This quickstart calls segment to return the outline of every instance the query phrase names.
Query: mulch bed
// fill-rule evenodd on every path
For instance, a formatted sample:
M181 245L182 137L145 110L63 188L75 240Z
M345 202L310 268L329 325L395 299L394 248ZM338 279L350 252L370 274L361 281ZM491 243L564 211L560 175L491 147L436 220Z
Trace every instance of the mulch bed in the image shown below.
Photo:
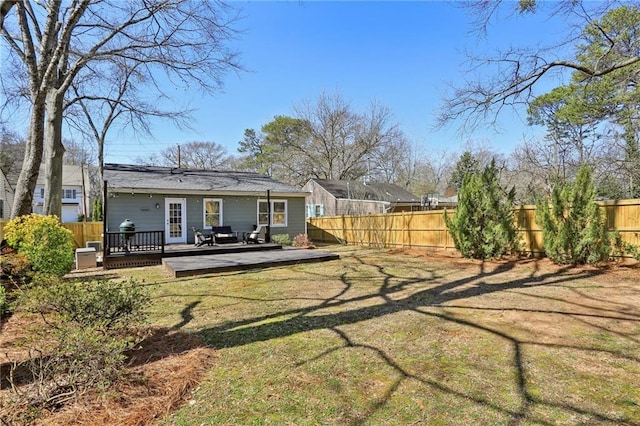
M39 419L28 424L36 425L94 425L98 424L121 425L146 425L169 414L188 400L200 381L202 376L215 360L215 351L205 346L197 335L165 329L154 329L152 335L141 344L141 348L132 352L123 379L104 391L89 391L78 397L71 403L55 411L43 411ZM29 323L29 319L15 314L3 323L0 338L0 352L3 358L0 362L3 378L12 364L8 360L20 362L26 358L26 354L14 345L22 336L22 332ZM7 383L3 382L0 391L0 418L3 424L25 424L20 420L20 407L6 405L12 395Z

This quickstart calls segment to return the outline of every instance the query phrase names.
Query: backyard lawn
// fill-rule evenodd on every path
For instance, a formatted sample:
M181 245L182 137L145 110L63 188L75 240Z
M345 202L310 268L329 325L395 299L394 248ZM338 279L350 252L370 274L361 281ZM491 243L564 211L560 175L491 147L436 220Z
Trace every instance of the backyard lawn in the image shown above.
M144 350L137 354L135 364L153 370L155 363L174 361L153 374L145 385L153 388L155 379L178 389L180 406L156 413L158 425L261 424L324 425L440 425L583 424L640 425L640 268L618 266L607 269L558 267L544 259L492 262L467 261L457 257L332 245L326 249L341 255L340 261L177 279L169 278L161 267L108 271L112 274L135 277L152 286L153 298L151 318L158 331ZM152 347L163 348L155 356ZM188 374L179 369L191 365ZM127 404L131 412L137 405Z

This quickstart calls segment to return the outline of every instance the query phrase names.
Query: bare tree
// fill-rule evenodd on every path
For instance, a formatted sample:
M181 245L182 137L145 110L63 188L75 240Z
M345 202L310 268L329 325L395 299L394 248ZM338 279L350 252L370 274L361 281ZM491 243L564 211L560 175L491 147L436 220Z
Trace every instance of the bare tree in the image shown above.
M409 184L415 171L414 166L413 149L400 131L395 137L386 139L388 143L383 143L367 160L367 177L380 182L391 183L397 184L406 188Z
M205 170L206 169L228 169L230 157L225 147L215 142L210 141L202 142L195 141L168 147L160 152L161 165Z
M329 95L322 93L314 104L306 102L295 107L296 116L308 124L308 139L303 143L293 147L299 161L303 162L307 180L310 177L325 179L350 180L364 178L373 166L381 175L394 173L379 167L388 160L394 149L402 149L406 144L406 138L395 122L389 109L374 102L362 113L356 112L339 94ZM387 155L387 159L381 158Z
M42 2L15 2L2 23L0 31L9 48L10 54L21 61L28 79L29 100L31 105L29 130L24 165L18 182L12 217L30 212L33 194L46 140L46 160L45 213L59 213L63 146L61 132L65 98L73 82L80 83L84 71L103 68L113 61L130 64L141 64L137 71L145 77L144 84L164 95L162 88L167 82L160 82L159 72L173 85L210 93L222 86L222 77L227 70L240 68L236 61L236 54L225 47L225 43L237 33L231 28L237 17L235 11L223 3L210 1L170 0L140 0L123 2L116 0L82 0L66 3L55 0Z
M19 135L15 132L2 128L0 130L0 170L6 175L11 173L20 168L24 156L25 144L24 138Z
M468 73L474 77L459 86L454 86L446 98L438 118L438 124L443 125L460 120L463 128L473 129L481 124L494 123L502 108L528 104L536 95L535 88L542 80L553 77L566 70L579 72L583 81L601 77L640 63L640 57L634 52L629 52L625 55L610 55L621 40L598 25L598 19L608 11L622 3L634 4L633 2L603 1L598 2L566 0L558 2L545 2L533 1L507 2L497 1L468 2L476 19L476 29L483 33L504 8L516 8L515 13L539 13L562 18L566 25L565 36L552 45L532 48L511 48L488 57L470 56ZM602 60L588 63L569 57L558 57L558 52L566 52L568 47L572 49L581 43L588 44L590 36L583 31L585 27L597 28L609 42L609 49L602 52ZM531 38L531 46L537 46L536 40Z
M150 118L160 118L173 121L178 127L189 128L189 115L192 110L170 111L162 110L154 103L144 100L140 89L144 87L145 75L139 71L145 64L124 59L122 63L113 59L105 73L100 70L89 69L89 75L85 74L80 82L73 82L71 88L73 96L65 106L67 122L79 133L96 143L98 151L97 155L98 175L102 180L104 161L104 152L109 131L115 126L126 127L135 134L151 136L152 132L150 122ZM102 93L95 94L86 92L96 85L97 81L103 82L97 86L104 89Z
M428 154L424 153L416 156L413 167L415 171L410 183L409 188L410 192L416 195L424 195L432 193L443 194L447 193L448 183L457 158L456 154L443 149L432 149Z

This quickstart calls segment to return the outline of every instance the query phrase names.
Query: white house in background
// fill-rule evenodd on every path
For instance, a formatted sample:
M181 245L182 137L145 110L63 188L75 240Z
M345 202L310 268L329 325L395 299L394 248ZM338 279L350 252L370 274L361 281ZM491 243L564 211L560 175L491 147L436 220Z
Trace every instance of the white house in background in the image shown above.
M78 165L63 165L62 180L62 197L61 222L77 222L79 215L86 215L89 210L89 202L88 198L89 188L89 177L87 167ZM45 183L45 173L44 166L41 165L33 200L33 206L32 211L39 214L43 214Z
M4 173L0 169L0 219L6 219L10 218L11 212L11 208L13 204L13 189Z

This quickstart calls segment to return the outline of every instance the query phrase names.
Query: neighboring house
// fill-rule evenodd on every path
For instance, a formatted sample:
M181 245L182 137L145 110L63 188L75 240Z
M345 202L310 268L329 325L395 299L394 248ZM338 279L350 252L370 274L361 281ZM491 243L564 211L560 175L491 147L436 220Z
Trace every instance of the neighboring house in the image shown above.
M86 214L89 210L89 200L87 195L89 191L89 180L88 171L85 166L64 164L62 172L61 217L61 222L77 222L80 215ZM32 213L43 214L45 184L46 178L44 165L41 164L33 198ZM6 182L10 189L10 194L4 195L6 191L3 190L1 182L0 184L0 198L5 196L3 205L4 215L0 217L9 217L13 203L13 199L19 174L19 170L7 177L8 182Z
M79 215L86 215L89 211L89 201L88 197L89 189L89 179L87 167L79 165L70 165L64 164L62 171L62 192L61 197L62 205L60 218L62 222L78 222ZM45 184L46 178L44 165L41 165L33 199L33 213L42 214L44 202Z
M104 164L104 179L107 190L105 202L106 214L105 222L108 232L118 232L120 224L127 219L134 223L136 231L165 231L165 243L194 243L193 227L205 231L213 226L229 226L242 237L242 232L251 231L256 225L268 225L269 202L271 215L271 235L288 234L292 240L297 234L306 233L305 198L308 194L301 189L272 179L259 173L209 170L198 170L178 168L113 164Z
M457 207L458 199L458 194L446 197L444 196L437 198L435 205L431 208L434 209L454 209Z
M303 188L311 194L307 197L307 217L328 216L347 214L362 214L389 213L422 210L420 198L412 194L398 185L378 182L371 182L365 183L358 181L329 180L311 179Z
M12 206L13 206L13 189L7 178L2 170L0 170L0 219L6 219L10 218Z

